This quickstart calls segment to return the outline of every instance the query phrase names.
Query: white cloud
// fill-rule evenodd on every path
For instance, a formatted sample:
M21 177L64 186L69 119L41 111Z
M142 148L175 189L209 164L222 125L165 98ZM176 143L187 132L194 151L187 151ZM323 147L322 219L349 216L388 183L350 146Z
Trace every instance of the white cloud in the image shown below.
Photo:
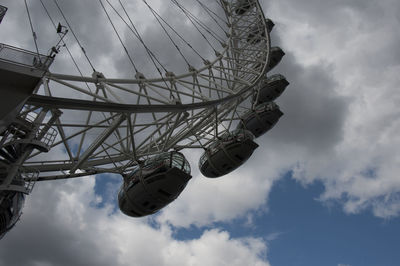
M346 96L346 104L338 109L327 112L326 107L317 108L312 111L327 119L327 123L312 124L311 135L314 141L306 142L297 137L297 147L293 145L292 150L297 156L294 171L294 177L304 183L310 183L316 180L322 181L326 190L321 196L321 200L338 200L343 203L344 210L350 214L371 209L376 216L385 218L399 215L399 202L400 182L398 176L400 159L397 149L400 144L400 139L397 133L400 129L400 109L398 91L400 63L400 56L398 49L400 42L400 35L396 29L400 25L395 6L399 6L392 1L375 2L371 1L347 1L321 2L289 1L275 1L269 4L268 14L275 17L278 23L276 29L282 41L282 45L307 71L318 66L330 66L322 72L326 72L335 83L327 90L323 83L316 83L316 77L309 76L308 84L315 95L322 91L326 94ZM303 89L296 94L305 93L299 78L290 79L294 73L284 61L281 71L288 75L291 85L288 92L279 100L289 102L292 90ZM320 138L326 145L329 133L322 130L331 123L337 123L331 129L342 131L339 136L317 153L314 148L320 146ZM291 101L287 114L299 118L304 107ZM317 98L310 94L310 98L301 104L320 104ZM344 116L329 117L333 112L344 112ZM291 122L293 132L299 131L298 124ZM332 98L331 103L337 106L339 102ZM296 141L295 136L287 141ZM316 119L309 115L308 119ZM291 161L285 160L289 166Z
M272 233L268 235L267 234L266 240L269 242L273 241L277 239L283 234L285 233L283 232L274 232Z
M271 152L266 151L260 148L253 155L253 156L246 164L230 174L219 178L213 179L206 178L200 175L197 170L193 171L194 177L189 183L185 190L177 200L165 209L156 219L161 222L168 222L175 226L191 227L191 225L204 226L214 222L223 221L227 222L236 218L244 218L248 215L250 211L254 211L260 208L266 210L267 196L274 182L286 171L282 169L281 159ZM190 156L192 162L196 156ZM262 167L263 172L260 172L260 167ZM283 155L285 150L281 150Z
M28 199L22 220L15 229L8 233L0 244L0 265L52 265L133 265L202 265L269 265L266 259L267 246L261 239L253 238L231 238L228 232L216 229L204 231L199 238L183 241L174 238L172 229L169 225L163 224L153 227L148 224L148 218L136 219L125 216L119 212L112 215L112 205L100 209L93 207L92 203L96 201L94 190L94 177L89 177L81 179L43 183L36 187L35 191ZM23 256L16 255L23 249Z

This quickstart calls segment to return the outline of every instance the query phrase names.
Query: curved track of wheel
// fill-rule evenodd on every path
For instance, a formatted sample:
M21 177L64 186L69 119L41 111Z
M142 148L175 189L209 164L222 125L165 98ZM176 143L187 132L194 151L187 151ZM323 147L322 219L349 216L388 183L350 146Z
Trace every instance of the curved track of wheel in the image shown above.
M24 117L35 110L48 109L49 113L59 111L64 112L52 126L59 134L48 153L33 152L23 166L25 173L40 171L39 180L49 180L76 177L101 173L126 173L147 157L164 151L206 147L223 133L234 129L241 115L253 105L252 100L257 90L260 79L265 77L270 55L270 40L264 14L258 1L246 12L236 12L239 0L219 1L225 15L224 29L226 33L226 39L220 43L220 49L215 51L215 58L196 68L189 65L187 73L179 74L167 72L161 77L149 78L138 72L135 79L109 78L96 71L92 77L86 77L52 73L47 73L43 79L43 88L29 99L20 116ZM264 34L259 34L259 40L254 41L249 37L257 26ZM63 117L81 117L80 121L71 123Z

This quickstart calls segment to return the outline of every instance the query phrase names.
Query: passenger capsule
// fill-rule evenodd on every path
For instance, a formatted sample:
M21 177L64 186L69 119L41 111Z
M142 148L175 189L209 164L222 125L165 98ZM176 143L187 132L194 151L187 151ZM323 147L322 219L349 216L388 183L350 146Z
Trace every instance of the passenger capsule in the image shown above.
M273 102L269 102L258 105L255 109L248 112L242 117L241 121L238 125L238 129L245 129L250 131L256 138L262 135L268 131L273 128L283 114L280 110L278 105Z
M255 44L259 43L262 39L266 37L264 24L260 24L255 26L251 29L249 34L247 38L247 42L254 45ZM275 24L270 19L266 19L265 22L268 33L270 33L272 30Z
M272 30L275 25L273 21L271 19L267 18L266 17L265 21L268 32L269 33L271 33Z
M207 177L214 178L228 174L243 164L249 159L253 152L258 146L253 140L254 136L250 131L242 129L238 129L230 133L226 133L218 140L209 146L199 160L199 167L202 174Z
M271 55L270 60L267 71L269 71L275 67L281 60L285 54L283 50L279 47L272 47L271 50Z
M14 227L14 226L19 219L22 213L22 209L24 204L25 198L24 194L20 192L12 191L0 191L0 239L2 239L7 232Z
M274 74L276 75L272 75L268 78L265 78L261 83L261 87L259 91L257 101L259 104L261 103L274 101L276 99L280 96L289 84L289 83L283 75L279 74Z
M140 217L153 214L173 201L178 197L185 187L187 183L191 178L190 171L191 171L189 163L181 153L177 152L167 152L153 157L145 161L143 165L128 175L124 177L124 182L118 195L119 208L126 215L134 217Z
M235 13L238 15L242 15L252 8L255 4L255 0L238 0L235 9Z

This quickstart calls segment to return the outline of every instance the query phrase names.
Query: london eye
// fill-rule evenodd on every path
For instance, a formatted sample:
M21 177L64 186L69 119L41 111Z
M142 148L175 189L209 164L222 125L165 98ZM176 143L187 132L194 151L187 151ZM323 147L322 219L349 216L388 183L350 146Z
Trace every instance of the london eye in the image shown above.
M271 46L270 33L275 25L264 13L258 0L196 0L186 1L170 0L169 4L200 42L195 41L183 33L147 0L139 1L163 36L163 43L180 60L179 64L167 64L144 36L139 24L132 19L126 4L121 1L100 0L98 3L131 69L130 75L113 77L106 69L98 69L93 62L94 55L85 50L80 37L76 33L67 13L57 0L49 1L40 0L40 4L54 30L57 41L47 54L22 49L6 44L0 44L0 230L0 239L14 226L20 217L25 198L32 190L36 182L83 177L108 173L121 175L123 182L118 197L119 208L125 214L134 218L153 214L177 198L191 178L191 168L196 167L183 154L195 148L203 151L198 163L199 171L206 177L215 178L228 174L244 164L259 146L255 141L273 127L284 113L275 102L289 84L283 75L269 73L285 55L281 48ZM79 73L57 72L52 69L60 54L70 55ZM72 41L83 59L90 66L91 74L85 74L79 70L66 38ZM137 44L137 49L130 49L130 42L121 33L121 26ZM30 5L25 1L31 31L35 40L35 25L30 17ZM144 67L137 58L139 50L149 63ZM8 8L0 6L0 21L6 18ZM54 19L58 15L59 22Z

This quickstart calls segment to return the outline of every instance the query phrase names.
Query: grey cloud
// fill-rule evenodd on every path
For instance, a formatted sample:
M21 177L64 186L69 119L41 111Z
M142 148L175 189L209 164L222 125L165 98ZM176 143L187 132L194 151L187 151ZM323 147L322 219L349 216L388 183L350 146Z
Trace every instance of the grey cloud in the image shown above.
M338 85L331 74L332 68L322 62L317 66L313 66L305 68L299 65L289 51L277 71L284 74L290 83L283 95L277 101L285 115L281 119L279 123L271 132L267 137L283 143L304 146L311 152L322 152L333 148L336 144L342 140L344 123L346 119L346 115L348 110L349 100L342 96L338 95L335 89Z
M104 27L104 23L98 23L101 22L106 22L106 17L97 1L75 1L58 1L58 2L72 29L86 51L89 57L96 63L96 57L103 55L107 55L113 46L113 40L108 37L111 32L109 28ZM50 12L54 17L55 21L67 26L65 21L52 1L45 1L50 10ZM75 41L72 32L68 33L68 38L73 44ZM42 8L37 5L37 9Z
M206 231L198 238L185 241L178 241L172 237L172 229L163 223L156 229L150 226L147 219L133 219L119 214L107 215L107 209L98 209L88 206L94 198L93 188L94 184L94 179L87 178L41 184L30 198L23 221L19 224L17 229L10 233L0 243L0 265L4 266L23 265L31 266L44 265L58 266L71 265L166 265L210 265L228 265L244 265L247 261L251 265L269 265L265 258L266 250L266 245L261 239L253 238L231 238L228 232L216 230Z
M83 230L77 227L67 225L72 224L78 225L82 223L81 218L73 209L59 209L66 206L61 202L67 198L61 195L64 193L71 193L71 184L65 181L57 181L50 184L39 184L33 195L27 196L27 205L24 210L25 214L22 217L22 221L16 225L18 226L0 242L0 265L8 266L13 265L25 265L29 266L42 265L55 265L59 266L76 265L111 265L115 264L115 259L111 255L113 248L104 243L99 243L88 237L89 230ZM72 222L64 221L67 219L77 219ZM80 205L75 205L70 207L79 209ZM107 247L107 249L103 249L102 244ZM23 255L17 253L23 251ZM94 221L85 221L91 223ZM89 228L93 225L89 224Z
M271 141L295 147L304 147L310 154L317 153L323 153L335 147L343 138L343 128L347 117L348 109L351 103L351 98L338 94L338 87L340 82L334 74L335 66L327 62L322 60L317 64L309 66L303 66L301 61L292 53L290 45L282 42L279 21L277 21L278 27L272 31L271 36L272 46L278 46L282 47L286 54L279 65L268 74L282 73L290 83L283 94L276 101L284 113L284 115L273 129L264 136L260 138L259 142L266 141Z
M351 1L343 0L326 1L310 0L302 0L298 1L292 0L286 0L281 5L282 12L286 12L290 13L302 23L306 22L318 27L329 27L327 28L346 26L342 23L346 22L343 19L353 14L345 12L349 11L356 12L359 14L365 14L370 19L374 19L382 15L382 10L378 2L374 1L350 0Z
M149 20L153 20L154 23L146 26L140 33L145 43L155 54L167 70L175 72L177 74L187 71L187 66L184 60L146 6L142 6L140 13L135 10L133 12L140 17L147 16ZM207 43L194 28L191 22L185 17L175 5L163 1L161 10L159 13L182 37L192 45L194 49L206 59L211 59L215 57L211 47ZM135 62L139 68L139 71L150 77L159 75L153 65L144 49L137 39L129 29L125 29L125 38L129 52L134 58ZM198 56L163 22L163 25L170 35L176 44L180 46L181 51L188 61L195 67L203 66L202 59ZM132 75L132 67L129 62L125 53L121 53L115 64L116 68L120 68L128 75ZM202 11L201 21L206 24L212 20L202 9L191 7L189 11L195 14ZM134 15L132 19L139 30L142 28L140 22L142 20ZM220 45L214 39L210 38L215 48L221 49ZM213 30L223 36L220 29L216 27ZM216 9L220 16L224 18L224 15ZM215 7L215 2L211 7Z
M282 30L282 44L288 55L277 70L287 76L292 83L286 92L278 101L286 115L264 140L269 144L268 148L277 148L276 153L288 164L294 166L294 177L305 183L311 183L317 180L325 185L326 190L320 197L324 200L338 200L347 213L357 213L364 210L372 211L375 215L382 217L393 217L399 214L398 199L395 195L399 189L397 175L398 155L392 148L398 144L398 136L394 133L398 126L398 100L397 93L399 57L398 47L400 42L397 17L398 2L390 1L350 1L341 5L339 1L304 2L285 1L284 3L273 2L268 6L278 19L280 15L283 19L277 23L277 28ZM295 155L285 157L279 151L282 147ZM376 170L373 179L366 174L372 167ZM292 52L296 61L290 60ZM301 120L303 111L305 120Z

